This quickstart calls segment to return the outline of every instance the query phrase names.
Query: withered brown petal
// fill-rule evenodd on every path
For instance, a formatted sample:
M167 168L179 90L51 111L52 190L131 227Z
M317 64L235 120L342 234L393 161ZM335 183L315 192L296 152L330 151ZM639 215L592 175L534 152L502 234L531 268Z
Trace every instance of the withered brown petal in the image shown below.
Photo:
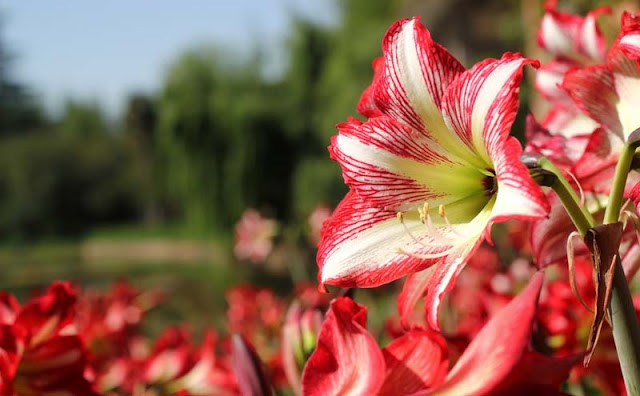
M584 359L584 367L588 366L589 362L597 344L603 322L607 314L607 308L611 296L613 276L615 269L615 262L619 259L618 252L622 235L623 225L620 221L616 223L606 224L597 226L590 229L585 236L585 243L591 252L594 266L594 275L596 294L596 311L590 332L586 355Z

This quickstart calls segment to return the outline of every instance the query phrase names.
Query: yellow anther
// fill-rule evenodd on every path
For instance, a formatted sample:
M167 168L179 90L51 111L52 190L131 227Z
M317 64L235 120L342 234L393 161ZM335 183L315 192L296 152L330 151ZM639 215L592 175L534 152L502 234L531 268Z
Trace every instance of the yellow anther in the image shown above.
M445 218L446 218L445 206L442 204L440 204L438 210L439 216L444 219Z
M428 216L429 206L427 202L426 201L423 205L423 207L418 209L419 217L420 215L420 220L423 224L426 223Z

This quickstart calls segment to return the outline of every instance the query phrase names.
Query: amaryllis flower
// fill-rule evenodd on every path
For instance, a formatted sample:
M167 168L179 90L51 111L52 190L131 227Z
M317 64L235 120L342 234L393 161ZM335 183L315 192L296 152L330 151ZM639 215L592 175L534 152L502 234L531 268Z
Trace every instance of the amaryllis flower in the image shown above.
M468 258L487 234L492 223L511 218L536 219L546 216L548 205L541 191L519 159L521 145L508 134L518 108L518 93L524 65L538 63L509 52L500 59L487 59L466 71L454 57L432 40L428 31L415 19L397 21L388 31L383 41L384 60L380 71L369 89L380 115L363 122L352 119L338 126L339 134L332 139L331 156L341 164L344 178L351 190L325 223L318 255L320 283L347 287L374 287L431 267L419 280L410 284L411 296L405 295L405 300L413 302L426 288L429 325L437 329L437 312L442 295L449 289Z
M520 394L524 390L536 389L542 394L552 395L559 394L557 388L577 359L555 360L528 350L530 337L536 310L536 303L543 279L542 274L537 274L523 291L488 322L462 354L450 371L447 345L441 334L426 330L414 329L393 341L381 351L374 338L367 330L366 321L367 309L348 298L339 298L333 302L318 336L317 347L305 367L302 379L304 396L327 395L476 395L499 394Z
M598 127L597 123L581 111L572 101L565 91L560 88L564 75L571 69L585 67L599 63L604 60L606 49L605 39L597 24L597 17L610 11L609 7L600 7L590 12L584 17L561 11L556 8L558 1L552 0L545 3L546 12L542 19L537 38L539 46L554 56L552 61L542 66L536 74L535 86L544 98L550 101L551 107L542 120L542 126L555 135L559 134L571 138L577 136L589 134ZM581 152L587 140L582 136L572 141L572 146L579 146Z
M582 110L604 127L612 141L617 142L626 141L630 134L640 126L640 114L637 110L640 105L640 73L638 52L632 50L635 36L640 33L640 24L637 16L626 13L622 15L622 31L612 46L607 55L605 64L569 71L563 81L562 87L567 91Z
M62 282L54 282L47 290L45 294L31 300L22 307L10 296L3 294L1 299L0 330L0 394L25 396L56 395L84 396L97 395L91 384L84 376L87 365L86 351L73 323L76 296L70 284Z
M184 328L168 328L157 340L151 355L145 362L142 377L143 383L150 384L157 386L169 393L190 396L236 395L235 383L230 380L231 373L225 367L220 366L216 360L215 351L215 334L211 331L206 332L202 345L198 349L191 343L191 334Z

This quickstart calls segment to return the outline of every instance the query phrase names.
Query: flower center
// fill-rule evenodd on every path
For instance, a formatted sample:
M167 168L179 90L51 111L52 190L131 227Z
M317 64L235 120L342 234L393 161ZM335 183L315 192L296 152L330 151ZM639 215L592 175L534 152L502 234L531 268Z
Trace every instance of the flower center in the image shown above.
M495 171L492 169L487 168L487 171L491 174L485 176L482 181L483 188L486 196L491 196L495 194L497 192L498 188L497 179L495 175Z

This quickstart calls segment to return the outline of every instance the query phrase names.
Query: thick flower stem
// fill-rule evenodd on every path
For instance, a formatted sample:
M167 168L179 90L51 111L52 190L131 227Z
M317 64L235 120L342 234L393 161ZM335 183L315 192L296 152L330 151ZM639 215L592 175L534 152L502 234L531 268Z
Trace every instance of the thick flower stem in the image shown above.
M640 395L640 329L625 274L618 256L614 275L612 293L609 308L609 312L616 350L618 355L623 376L628 395ZM605 224L618 222L622 204L624 189L635 151L635 145L625 144L618 161L611 189L609 201L605 213L604 220Z
M590 212L583 206L579 204L579 198L574 190L561 172L551 161L543 157L538 160L539 168L549 171L555 175L555 181L551 186L561 201L567 212L580 234L584 237L589 229L595 226L596 222Z
M618 257L614 276L612 293L609 308L609 314L616 348L624 380L628 395L640 395L640 328L625 275L619 258Z
M614 275L612 293L608 311L611 322L615 345L628 395L640 396L640 329L626 278L618 256ZM560 171L551 161L543 157L537 161L540 168L550 172L556 176L556 180L550 185L554 190L563 204L579 233L584 237L589 229L596 225L595 221L590 213L579 202L577 194ZM636 147L632 145L625 145L618 162L604 219L605 224L616 223L619 218L627 176L630 170Z

